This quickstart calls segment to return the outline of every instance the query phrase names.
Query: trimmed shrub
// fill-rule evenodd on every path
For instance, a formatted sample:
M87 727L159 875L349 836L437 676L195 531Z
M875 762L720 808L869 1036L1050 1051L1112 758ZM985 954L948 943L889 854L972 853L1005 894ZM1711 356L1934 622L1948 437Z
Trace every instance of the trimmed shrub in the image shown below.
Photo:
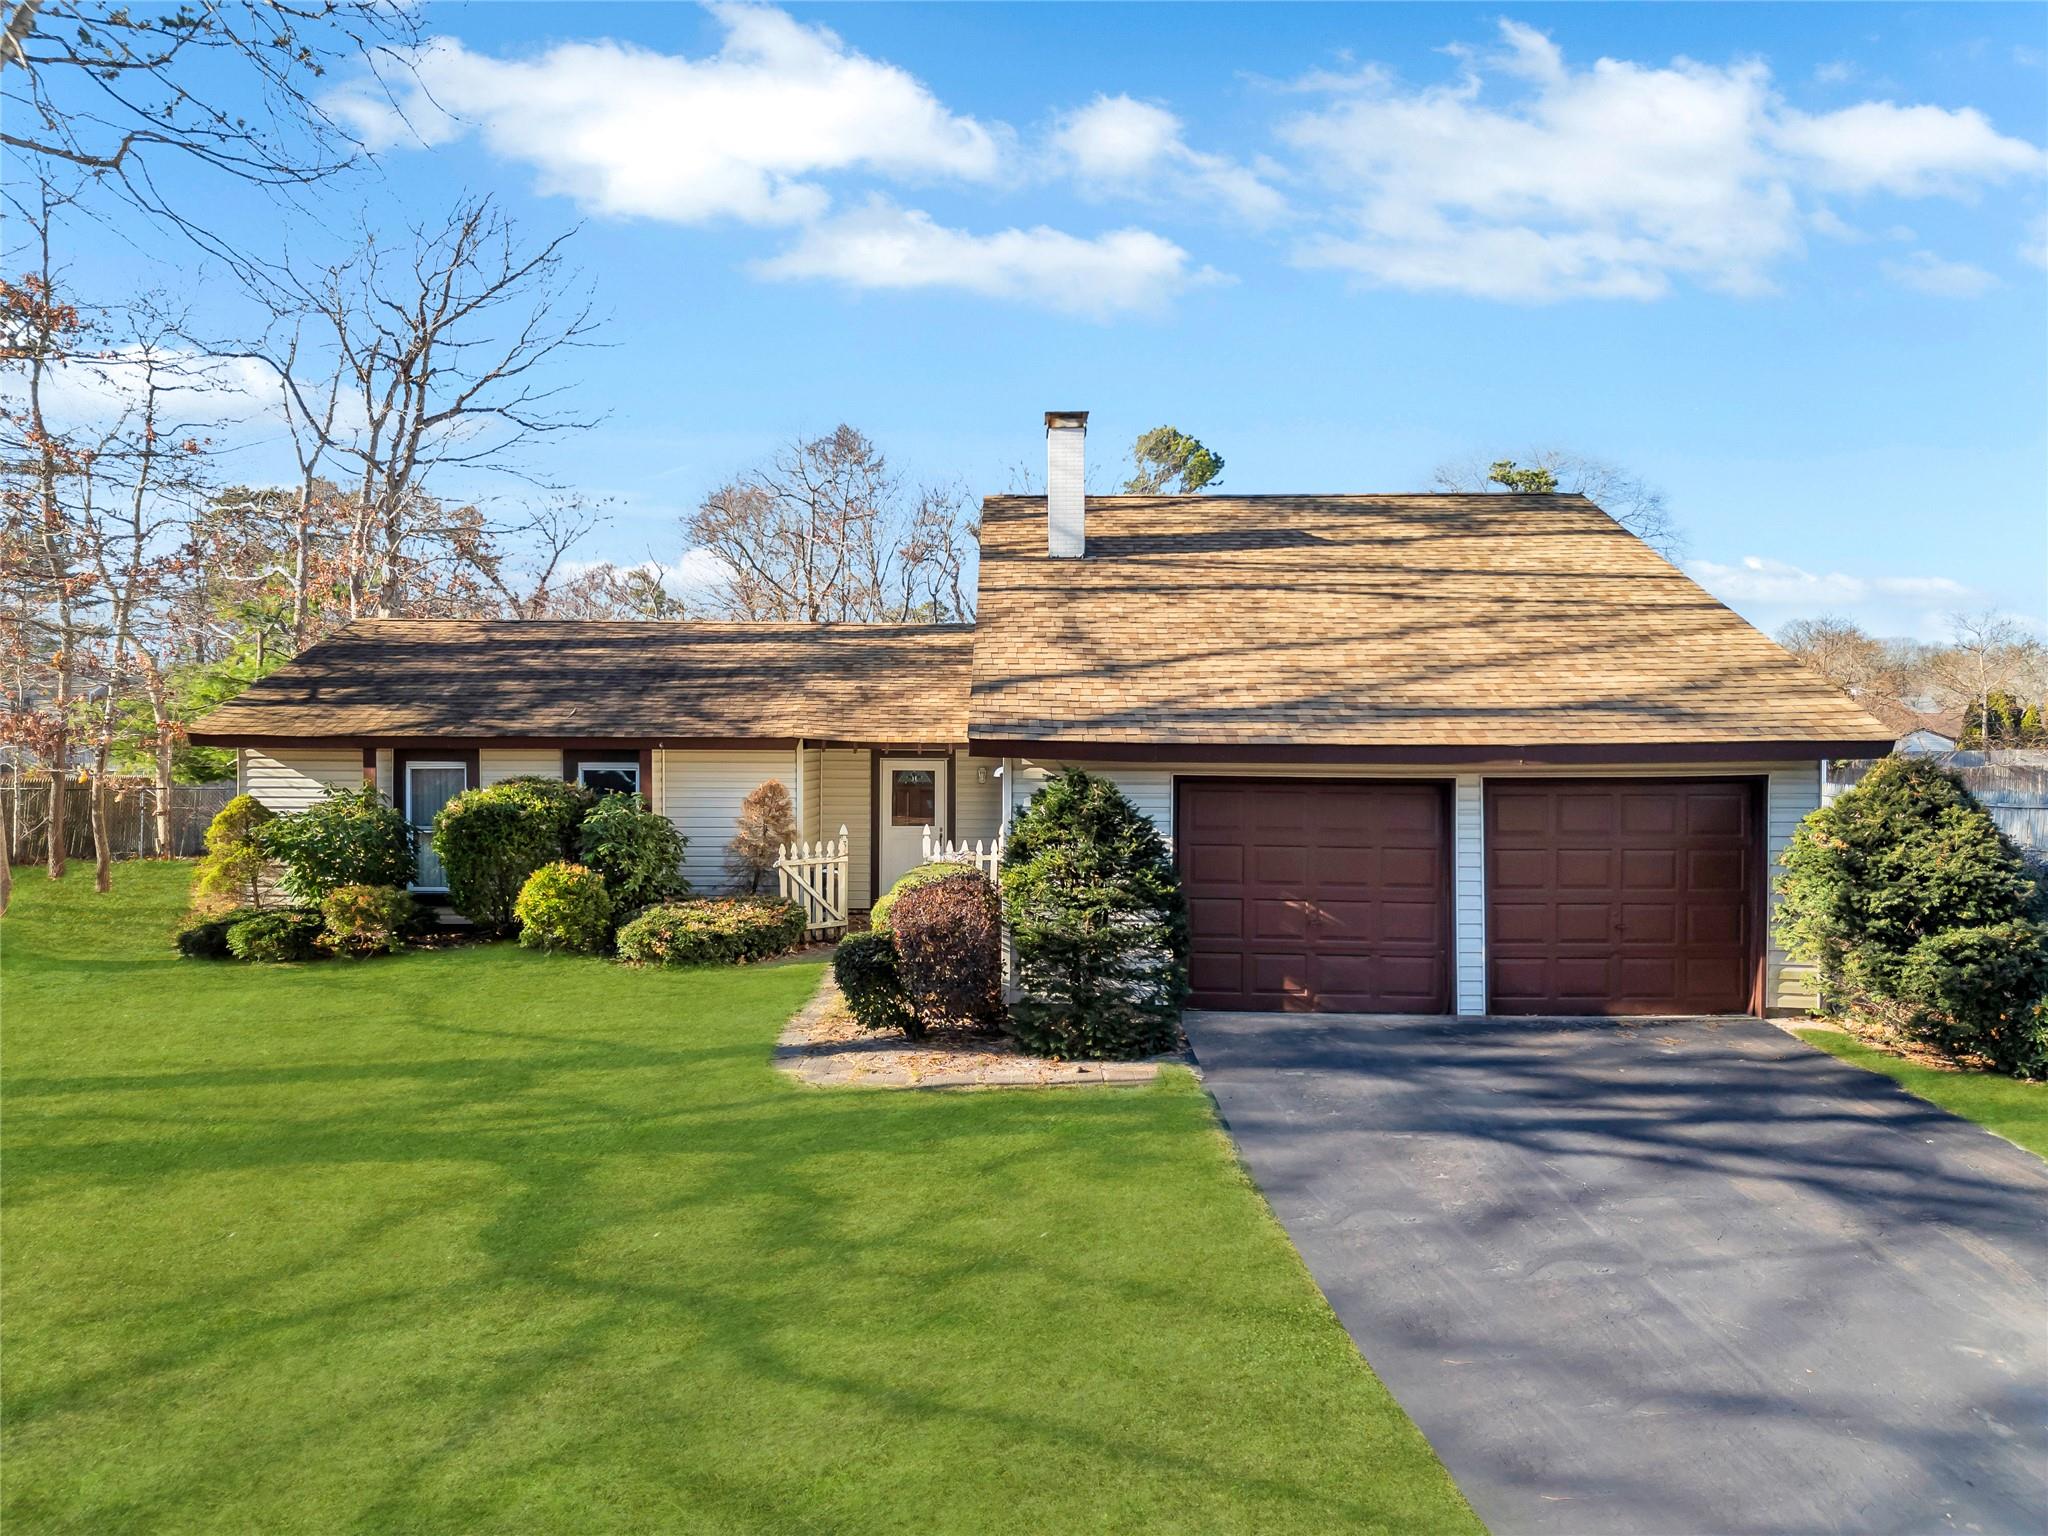
M619 930L616 941L619 957L629 963L672 966L753 962L786 952L801 943L808 921L797 905L767 898L741 897L665 904L651 908Z
M648 906L688 896L690 887L679 871L687 841L666 816L647 810L637 795L615 793L602 796L579 826L580 861L601 875L612 901L615 920L625 919Z
M276 819L263 827L257 839L264 852L287 869L281 886L296 901L316 905L332 891L344 886L398 887L412 881L416 869L411 829L402 814L384 799L372 784L348 789L329 787L322 798L304 811Z
M869 916L870 928L886 929L889 916L902 894L919 887L960 875L979 873L973 865L956 862L933 862L915 866L898 879L873 905Z
M1003 1025L1001 904L994 887L976 870L920 884L898 895L890 927L903 993L922 1027L956 1025L993 1033Z
M1956 777L1924 758L1893 757L1880 762L1856 785L1803 821L1782 857L1776 932L1789 955L1816 966L1827 1007L1888 1020L1952 1055L1979 1054L2015 1073L2040 1071L2019 1027L2040 994L2048 929L2039 920L2041 893L2014 847Z
M862 1028L876 1032L900 1029L909 1040L923 1039L926 1030L911 1007L901 984L896 948L890 933L873 929L865 933L850 934L838 944L833 960L834 977L854 1018Z
M798 834L789 790L779 781L771 779L760 784L744 798L737 818L735 835L727 845L725 869L751 892L757 892L769 871L773 869L782 847L797 840Z
M185 958L206 959L223 959L231 957L227 942L228 930L242 921L261 914L262 908L245 907L218 914L197 916L177 931L173 940L178 953Z
M1909 951L1900 969L1898 997L1914 1013L1907 1024L1913 1033L1953 1055L1977 1054L1998 1070L2022 1077L2048 1077L2048 1019L2043 1019L2042 992L2048 988L2048 929L2023 919L1986 927L1950 929L1921 940Z
M483 929L503 933L513 926L519 894L529 876L542 865L574 857L576 832L594 798L580 786L556 779L514 778L454 796L436 817L431 843L447 874L450 904Z
M586 866L557 861L543 866L529 875L516 902L516 915L520 924L519 943L525 947L551 951L598 953L610 946L613 904L602 876Z
M259 841L263 828L276 819L275 814L247 793L233 797L212 820L205 835L206 852L198 866L196 890L203 896L232 901L243 907L254 909L263 907L262 879L269 860Z
M316 942L322 931L323 921L319 913L300 909L277 909L259 913L229 927L225 942L231 954L240 960L272 963L310 960L317 956Z
M1071 1058L1132 1058L1170 1050L1177 1041L1179 1007L1186 995L1187 918L1177 873L1159 831L1108 781L1071 769L1048 780L1012 825L1003 858L1002 886L1021 995L1012 1010L1014 1031L1032 1049Z
M317 943L331 953L361 956L398 952L408 940L430 929L434 919L410 893L396 887L357 883L340 886L329 892L320 905L324 930Z

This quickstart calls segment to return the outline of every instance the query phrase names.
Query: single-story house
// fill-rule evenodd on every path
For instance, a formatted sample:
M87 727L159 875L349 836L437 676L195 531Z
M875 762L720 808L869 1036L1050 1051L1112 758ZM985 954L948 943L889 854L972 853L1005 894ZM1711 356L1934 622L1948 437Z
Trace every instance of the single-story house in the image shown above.
M1770 867L1801 817L1820 803L1822 761L1883 754L1893 734L1581 497L1522 495L1087 496L1082 489L1086 413L1048 413L1048 495L985 500L976 626L363 622L311 650L204 721L195 739L241 748L245 787L278 810L303 805L323 784L372 778L420 824L461 785L539 771L639 789L689 836L692 882L714 888L740 797L769 775L789 784L807 838L850 829L853 909L917 860L926 823L963 842L993 836L1047 773L1075 764L1112 778L1170 841L1189 897L1196 1007L1428 1013L1759 1013L1808 1005L1809 979L1769 943Z
M1893 750L1904 755L1940 756L1955 753L1966 729L1960 710L1918 709L1892 700L1872 699L1858 702L1894 734Z

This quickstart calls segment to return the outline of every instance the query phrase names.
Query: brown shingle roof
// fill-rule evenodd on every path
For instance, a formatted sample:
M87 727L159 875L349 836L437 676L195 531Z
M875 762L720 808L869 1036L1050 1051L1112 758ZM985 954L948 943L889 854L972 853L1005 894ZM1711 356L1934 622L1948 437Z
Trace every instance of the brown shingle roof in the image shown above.
M1089 497L1084 558L1046 557L1044 498L996 497L985 502L970 732L977 741L1046 741L1114 745L1500 749L1889 740L1889 732L1580 496L1497 495Z
M766 739L942 744L964 741L972 629L962 626L361 620L311 648L198 723L194 739L253 745L311 738Z

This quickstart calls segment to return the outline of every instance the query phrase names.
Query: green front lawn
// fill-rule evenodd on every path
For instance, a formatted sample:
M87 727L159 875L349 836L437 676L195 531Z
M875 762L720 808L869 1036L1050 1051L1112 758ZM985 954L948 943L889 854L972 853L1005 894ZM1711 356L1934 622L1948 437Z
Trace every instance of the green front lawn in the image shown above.
M1807 1042L1839 1058L1893 1078L1909 1092L1976 1123L2044 1158L2048 1158L2048 1083L2028 1082L1992 1073L1946 1069L1910 1062L1835 1030L1801 1029L1796 1033Z
M817 965L661 974L495 947L276 969L170 959L166 938L185 904L186 866L126 866L103 899L83 869L57 888L27 873L0 931L4 1050L4 1525L11 1531L648 1531L1473 1531L1477 1524L1426 1444L1353 1351L1184 1073L1152 1089L926 1094L800 1090L769 1068L769 1044L818 979Z

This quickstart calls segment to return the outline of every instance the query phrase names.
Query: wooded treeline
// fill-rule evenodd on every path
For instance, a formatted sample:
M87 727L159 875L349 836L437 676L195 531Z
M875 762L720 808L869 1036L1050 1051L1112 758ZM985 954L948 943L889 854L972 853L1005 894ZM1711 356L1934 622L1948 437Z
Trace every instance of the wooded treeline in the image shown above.
M64 871L67 810L84 784L101 888L110 881L109 789L124 774L166 785L231 774L230 754L189 747L186 725L297 651L358 617L952 619L971 612L973 531L961 489L906 485L868 439L846 426L733 477L676 531L710 555L684 594L658 559L626 564L582 557L607 510L574 490L570 442L595 420L577 399L586 349L602 341L596 292L571 264L574 230L530 235L485 196L394 219L389 185L369 179L367 148L323 106L323 81L348 65L384 77L415 41L420 10L399 0L220 0L159 13L85 0L14 5L0 52L7 244L0 284L0 768L46 782L50 874ZM175 292L137 280L93 287L73 275L112 217L132 231L139 217L169 251ZM275 246L254 249L228 232L250 208L266 211Z

